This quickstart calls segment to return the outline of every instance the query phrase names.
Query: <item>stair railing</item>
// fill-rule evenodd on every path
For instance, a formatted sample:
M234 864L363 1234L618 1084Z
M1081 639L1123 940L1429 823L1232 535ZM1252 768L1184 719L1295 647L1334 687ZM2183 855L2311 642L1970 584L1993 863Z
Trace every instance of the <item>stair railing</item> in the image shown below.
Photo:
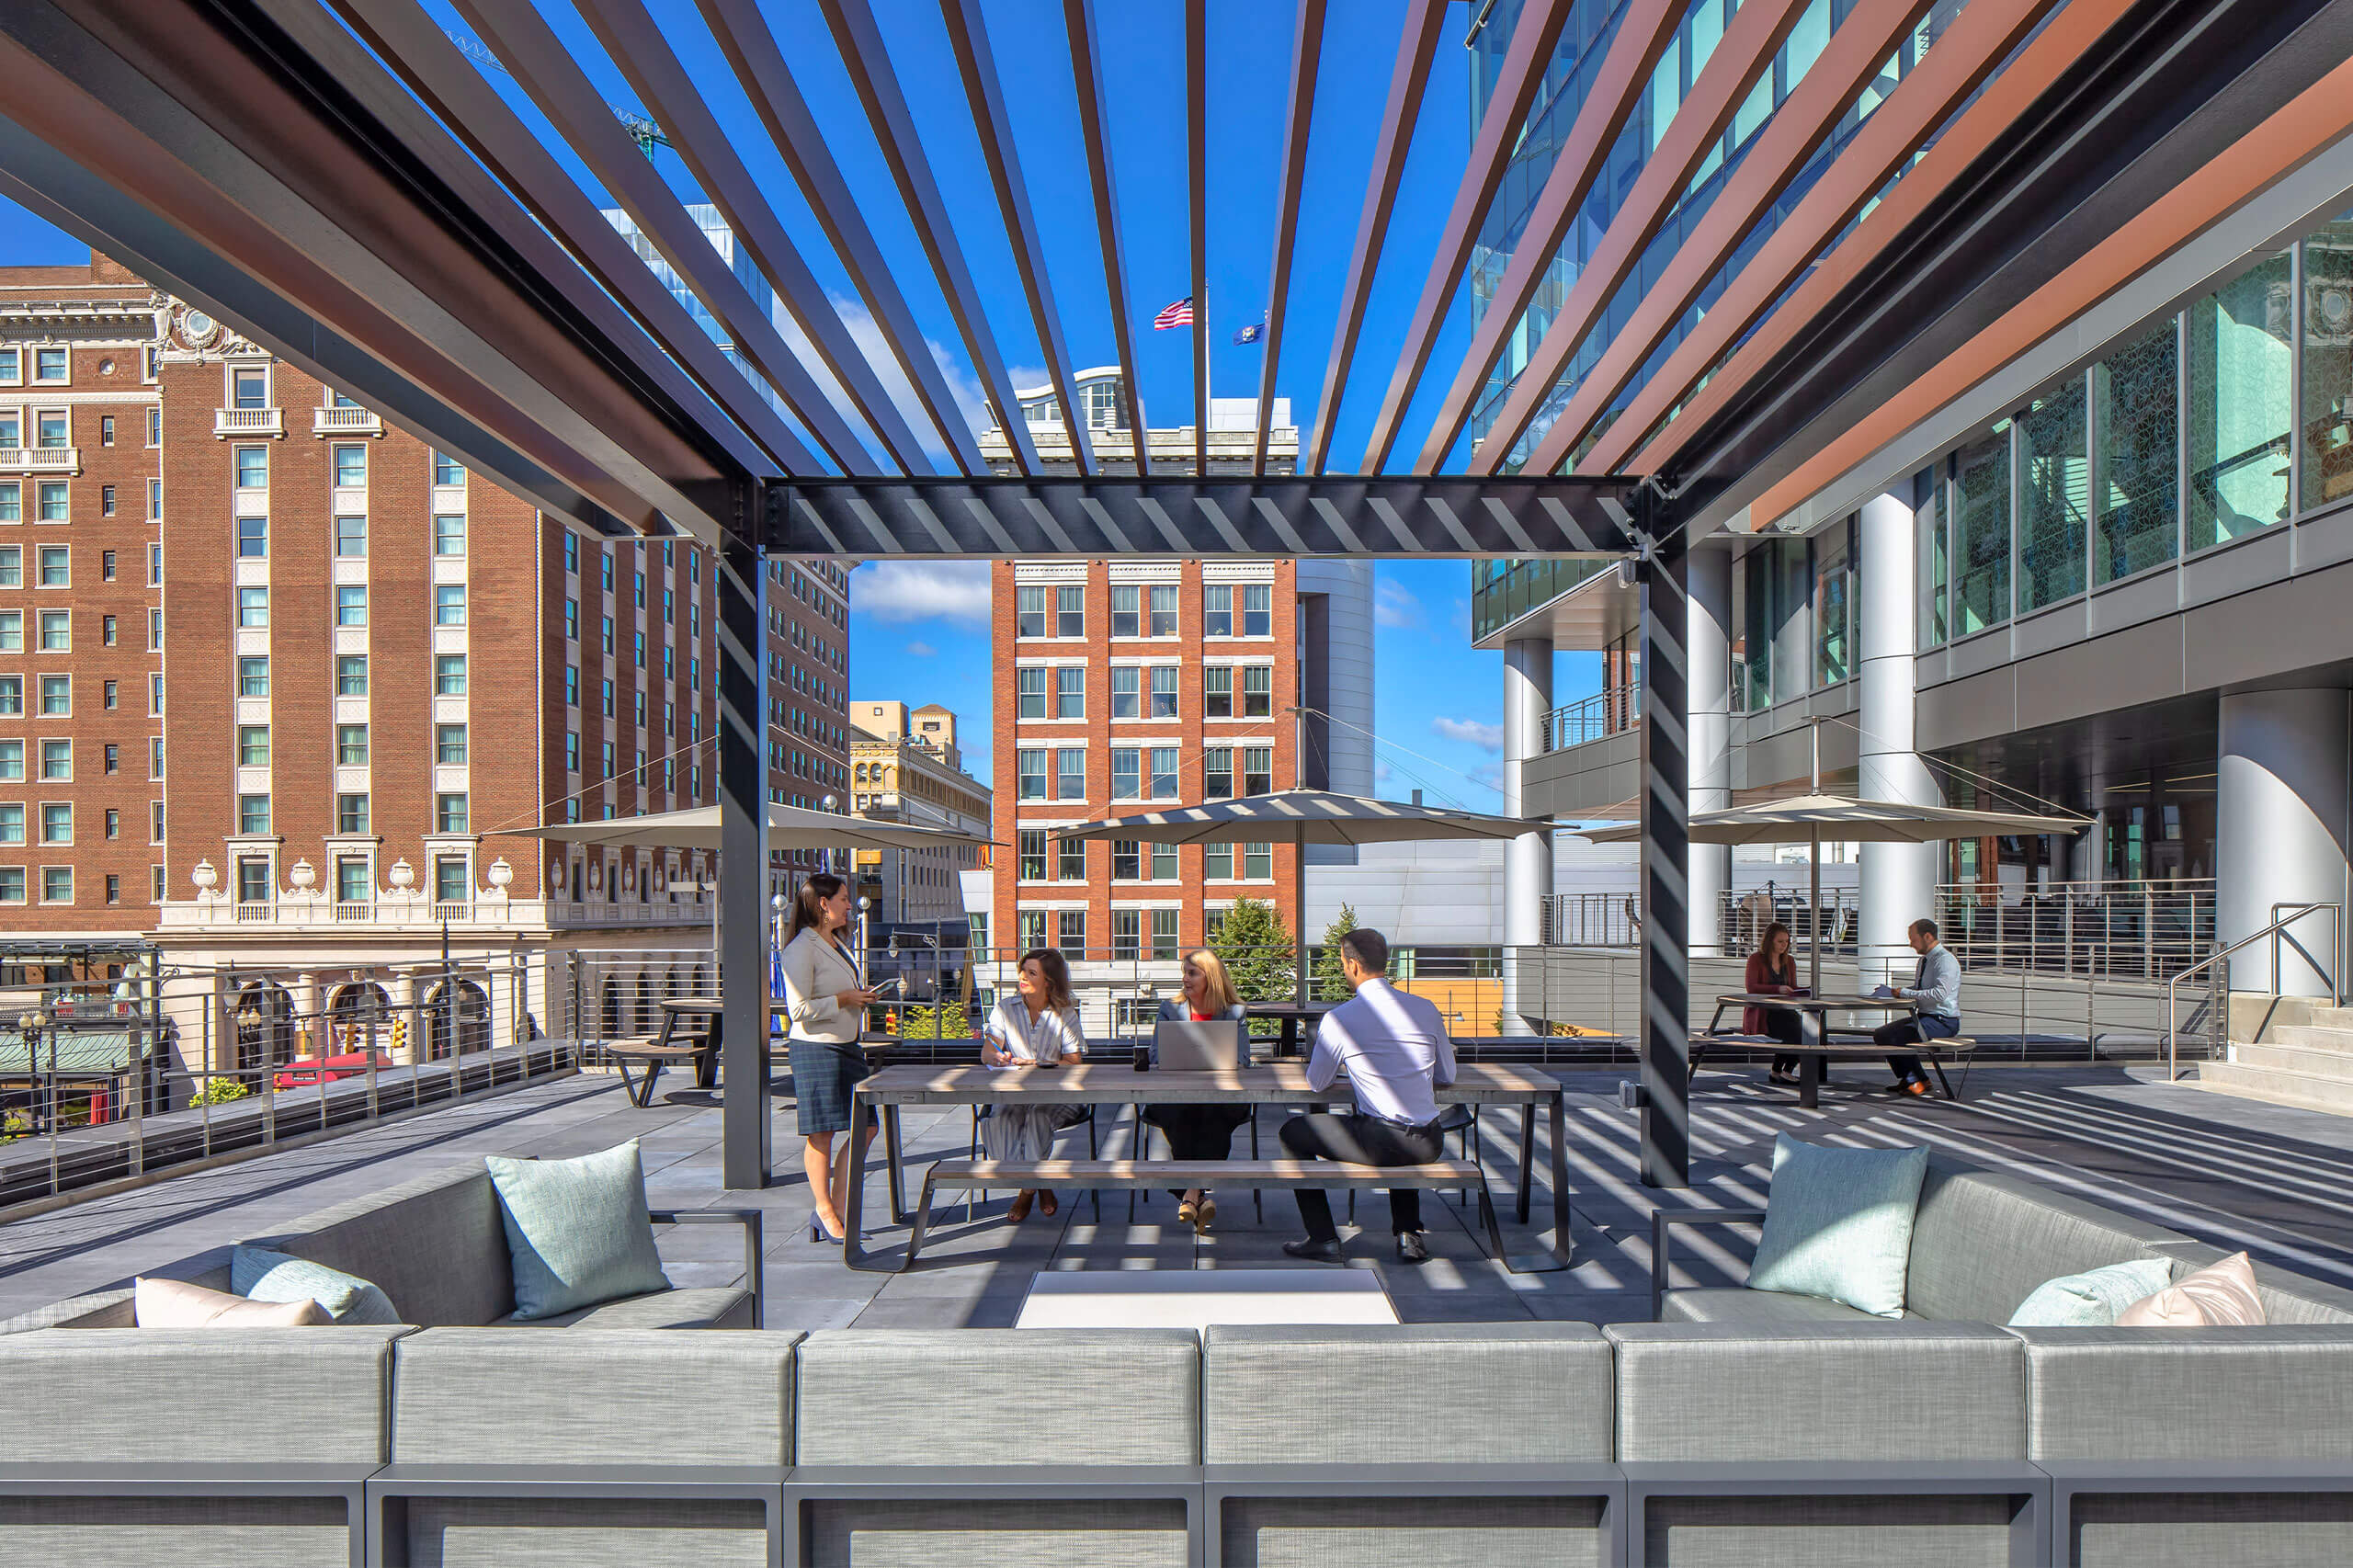
M2177 1080L2177 996L2179 983L2201 971L2225 963L2230 955L2255 943L2271 941L2273 984L2278 985L2279 942L2288 926L2312 914L2325 910L2330 914L2332 928L2325 973L2332 1003L2341 997L2336 955L2342 950L2343 905L2336 902L2315 902L2304 903L2274 903L2271 922L2261 929L2219 949L2172 975L2167 982L2166 995L2168 1082ZM2225 984L2214 1000L2225 1040L2228 1035L2228 992ZM2321 960L2291 935L2285 937L2317 972L2322 970Z

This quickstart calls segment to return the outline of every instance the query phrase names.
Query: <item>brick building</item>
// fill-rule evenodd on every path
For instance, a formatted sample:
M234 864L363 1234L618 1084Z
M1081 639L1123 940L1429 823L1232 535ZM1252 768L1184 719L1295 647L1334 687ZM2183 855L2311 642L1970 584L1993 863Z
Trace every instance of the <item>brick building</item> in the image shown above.
M49 936L153 931L176 961L315 973L319 1004L337 986L387 983L394 1000L449 926L458 952L548 954L580 947L709 949L702 857L679 851L569 851L512 831L539 822L686 809L716 796L712 562L685 541L599 541L556 522L186 305L97 257L88 267L0 270L0 926ZM771 798L801 806L847 796L847 571L835 562L775 562L769 603ZM780 888L816 857L779 853L771 870ZM683 967L656 960L658 973L624 977L631 997ZM546 999L517 1001L547 1022Z

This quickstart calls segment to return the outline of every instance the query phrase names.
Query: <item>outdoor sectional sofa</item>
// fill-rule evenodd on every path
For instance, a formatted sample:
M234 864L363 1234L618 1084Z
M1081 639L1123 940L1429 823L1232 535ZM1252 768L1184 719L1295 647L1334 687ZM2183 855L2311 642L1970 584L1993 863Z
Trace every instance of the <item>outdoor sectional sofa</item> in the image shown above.
M1193 1563L1483 1568L1499 1564L1831 1565L2340 1563L2353 1532L2353 1295L2260 1268L2270 1327L2208 1330L2007 1329L1997 1325L2033 1282L2122 1256L2211 1262L2213 1249L2013 1177L1938 1166L1923 1202L1916 1315L1898 1321L1823 1312L1753 1292L1665 1292L1666 1322L1160 1331L646 1332L585 1324L549 1335L496 1327L160 1331L52 1327L0 1337L14 1440L0 1469L0 1566L138 1563L531 1565L933 1564L976 1568L1185 1568Z

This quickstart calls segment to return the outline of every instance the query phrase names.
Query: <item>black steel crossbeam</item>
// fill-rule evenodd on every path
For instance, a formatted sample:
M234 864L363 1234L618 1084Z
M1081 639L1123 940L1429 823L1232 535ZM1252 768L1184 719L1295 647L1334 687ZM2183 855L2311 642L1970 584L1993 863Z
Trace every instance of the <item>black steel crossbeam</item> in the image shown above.
M1246 479L827 480L770 484L767 493L766 547L772 554L1001 558L1054 555L1450 557L1625 555L1637 550L1633 511L1638 481L1624 478L1523 477L1476 479L1402 476Z

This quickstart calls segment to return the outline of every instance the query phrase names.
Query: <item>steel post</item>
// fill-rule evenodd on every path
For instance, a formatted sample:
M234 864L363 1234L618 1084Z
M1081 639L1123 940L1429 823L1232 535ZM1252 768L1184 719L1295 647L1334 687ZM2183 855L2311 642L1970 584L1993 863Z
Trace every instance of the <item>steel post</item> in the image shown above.
M1650 1187L1685 1187L1688 1186L1688 776L1686 737L1688 707L1687 551L1684 538L1649 490L1642 494L1646 547L1639 562L1642 659L1646 716L1641 746L1642 1019L1642 1180Z
M717 784L721 812L720 893L723 1186L732 1191L768 1186L771 1165L768 1084L770 1057L765 939L767 926L765 561L760 542L764 514L759 485L747 479L719 486L710 511L721 525L715 573L719 703Z

